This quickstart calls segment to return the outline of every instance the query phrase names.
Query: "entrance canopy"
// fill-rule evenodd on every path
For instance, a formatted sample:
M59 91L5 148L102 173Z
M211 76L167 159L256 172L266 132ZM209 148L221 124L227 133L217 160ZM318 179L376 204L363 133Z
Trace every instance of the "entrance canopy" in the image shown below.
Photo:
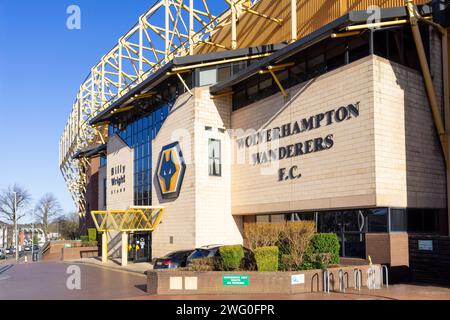
M125 232L148 231L154 231L160 222L165 211L165 207L155 206L132 206L125 210L90 211L97 230L100 232L112 231Z

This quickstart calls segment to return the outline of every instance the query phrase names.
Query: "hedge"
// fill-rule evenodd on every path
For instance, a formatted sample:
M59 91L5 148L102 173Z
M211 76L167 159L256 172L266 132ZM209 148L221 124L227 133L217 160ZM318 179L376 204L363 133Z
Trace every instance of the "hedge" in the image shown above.
M314 236L311 242L311 249L314 254L331 254L330 261L331 264L339 264L339 258L340 244L337 235L334 233L318 233L314 235Z
M97 239L97 232L96 228L88 228L88 237L89 241L96 241Z
M254 253L258 271L278 271L278 260L279 250L277 246L271 246L269 247L260 247L255 249Z
M243 245L231 245L229 246L224 246L219 248L219 252L221 259L221 265L225 272L226 271L237 270L241 266L241 262L244 257L244 250L242 246Z

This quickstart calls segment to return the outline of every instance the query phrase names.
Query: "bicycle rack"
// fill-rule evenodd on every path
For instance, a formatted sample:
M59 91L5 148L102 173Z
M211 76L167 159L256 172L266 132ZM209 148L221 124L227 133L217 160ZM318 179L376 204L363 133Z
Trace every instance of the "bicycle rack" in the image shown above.
M330 272L328 270L324 270L323 281L323 286L324 292L328 293L329 295L330 291Z
M362 279L362 271L359 269L354 269L353 273L354 277L354 285L355 291L357 288L360 292L361 289Z
M384 284L384 280L386 281L386 285L387 289L389 287L388 268L386 265L382 265L381 268L381 288Z
M368 272L367 285L368 289L376 289L376 272L374 268L373 267L369 267Z
M340 291L345 293L346 291L346 286L345 282L346 272L345 274L344 270L340 269L338 275L339 273L339 285ZM348 273L347 275L347 282L348 280Z

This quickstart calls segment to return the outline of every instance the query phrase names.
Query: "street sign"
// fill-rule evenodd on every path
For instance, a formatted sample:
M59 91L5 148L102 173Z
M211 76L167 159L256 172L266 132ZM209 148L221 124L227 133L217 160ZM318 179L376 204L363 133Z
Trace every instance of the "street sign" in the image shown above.
M304 284L305 282L305 275L303 274L298 274L296 275L291 275L291 285Z
M224 286L249 286L249 276L247 275L224 275L222 278L222 282Z

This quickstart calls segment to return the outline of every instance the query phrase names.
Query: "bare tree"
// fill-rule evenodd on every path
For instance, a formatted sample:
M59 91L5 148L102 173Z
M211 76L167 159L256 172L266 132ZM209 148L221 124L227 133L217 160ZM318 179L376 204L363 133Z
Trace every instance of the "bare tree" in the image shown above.
M68 214L59 218L58 219L57 224L58 222L58 228L60 235L63 239L70 240L74 240L79 239L80 234L79 229L79 216L77 212L72 212Z
M49 228L49 224L54 220L58 218L61 213L61 207L58 201L54 195L50 193L47 193L39 200L36 206L35 211L36 216L39 220L39 222L42 227L44 233L45 241L48 241Z
M2 190L0 194L0 215L13 224L13 228L14 236L17 237L16 230L17 222L27 214L24 210L22 214L19 213L21 209L25 208L29 203L31 199L31 196L27 190L23 188L16 184L12 185L14 186L9 186L8 189ZM17 244L17 238L13 241ZM16 251L16 258L18 254Z

